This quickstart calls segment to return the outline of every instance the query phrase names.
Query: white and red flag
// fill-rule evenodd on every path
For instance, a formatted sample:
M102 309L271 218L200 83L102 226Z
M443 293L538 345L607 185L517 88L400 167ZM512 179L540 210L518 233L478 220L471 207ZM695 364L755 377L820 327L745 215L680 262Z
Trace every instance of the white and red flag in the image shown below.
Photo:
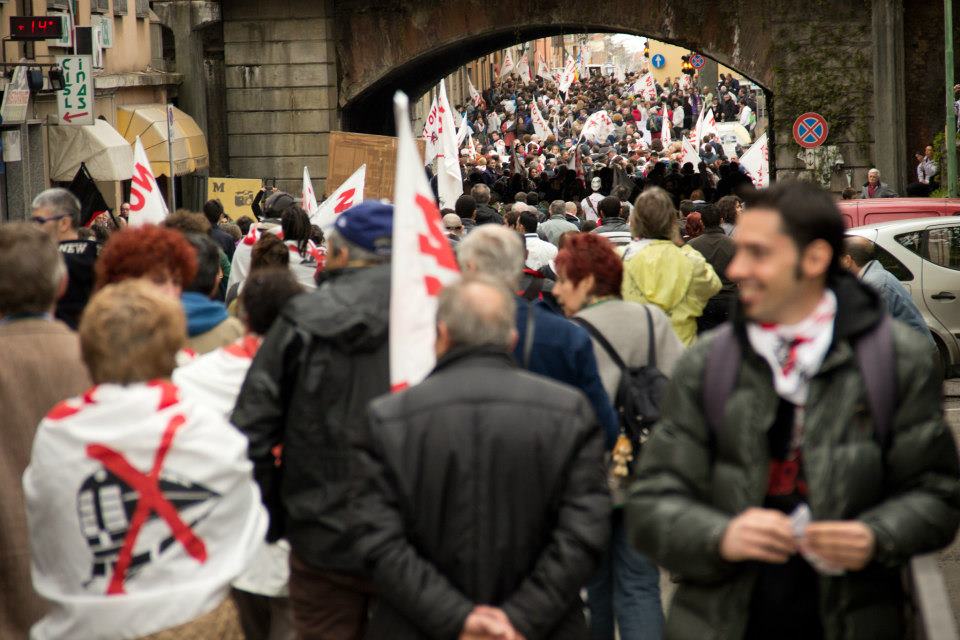
M576 61L572 56L568 54L564 69L560 75L558 86L560 92L566 94L570 86L574 81L576 73Z
M741 157L739 161L742 166L746 169L753 181L754 185L758 188L765 188L769 186L769 162L768 139L766 133L763 133Z
M483 100L482 96L477 90L468 76L468 87L469 93L474 104L478 107L482 106Z
M692 163L695 173L699 173L699 164L701 160L696 146L691 141L688 136L682 140L683 150L681 164Z
M653 76L648 72L641 76L634 84L633 90L643 99L648 100L652 100L656 98L656 82Z
M318 206L316 196L307 166L304 166L303 173L302 191L301 206L311 219L317 214Z
M661 128L661 141L664 151L666 151L668 145L672 144L672 124L665 108L663 110Z
M529 65L529 58L527 53L523 53L517 65L517 72L522 82L527 83L531 82L532 78L531 77Z
M545 80L556 81L556 76L550 72L549 68L541 57L538 57L537 75Z
M551 133L548 125L535 101L530 103L531 119L537 136L539 136L541 144L545 142L547 138Z
M699 138L704 118L705 110L701 108L694 127L688 132L688 138L692 145L697 149L699 149L702 142Z
M133 173L131 184L129 225L134 227L146 224L159 224L165 219L168 209L160 190L139 136L135 140Z
M506 76L510 73L515 70L515 65L513 59L511 50L507 49L504 56L502 66L500 70L500 77Z
M437 308L437 296L443 287L459 278L458 264L445 234L438 208L434 203L432 192L423 172L409 123L407 95L397 91L394 98L395 119L398 139L394 201L389 339L391 388L395 391L420 383L435 365L435 319Z
M438 100L435 96L427 115L423 130L421 135L425 140L425 151L424 164L429 166L440 152L440 135L442 128L442 116Z
M32 628L31 638L138 638L188 622L216 608L229 595L230 583L243 572L263 543L267 519L247 454L248 441L216 410L181 399L178 389L171 382L157 381L128 385L101 385L54 407L38 427L29 465L23 477L31 546L33 584L37 592L51 604L46 616Z
M583 127L581 136L588 141L600 143L605 143L614 130L614 125L606 110L602 110L594 113L588 118Z
M361 202L364 197L366 167L364 163L348 178L340 186L335 192L318 206L315 214L311 215L311 223L315 224L325 231L334 225L337 216L344 211Z
M441 208L447 207L454 208L456 201L463 193L463 181L459 161L459 144L457 140L457 134L443 79L441 79L439 87L438 102L440 114L440 150L437 156L438 161L437 172L438 193Z
M706 110L703 120L700 124L700 128L697 135L701 143L702 143L704 137L708 134L714 134L715 136L719 136L719 131L713 110L711 108Z

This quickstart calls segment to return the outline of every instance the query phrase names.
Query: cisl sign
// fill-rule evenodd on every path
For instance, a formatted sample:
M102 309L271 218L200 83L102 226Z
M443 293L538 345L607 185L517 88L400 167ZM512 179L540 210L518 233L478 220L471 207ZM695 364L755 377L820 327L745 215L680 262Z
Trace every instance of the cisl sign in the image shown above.
M75 55L73 56L57 56L57 62L63 71L64 81L64 89L57 93L58 111L61 124L78 125L94 125L94 95L93 62L92 55Z

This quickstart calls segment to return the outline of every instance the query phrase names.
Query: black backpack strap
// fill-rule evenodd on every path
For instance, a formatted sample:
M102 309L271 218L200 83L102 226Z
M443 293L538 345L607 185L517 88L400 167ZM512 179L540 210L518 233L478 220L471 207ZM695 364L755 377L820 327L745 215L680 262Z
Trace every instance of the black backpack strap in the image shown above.
M656 349L654 331L654 327L652 318L652 314L648 307L645 304L643 307L646 315L648 334L648 365L656 368L657 364Z
M889 315L884 314L880 322L872 329L857 340L855 346L855 353L858 366L866 388L868 402L876 437L882 447L886 446L892 427L893 416L897 400L896 362L893 342L892 323Z
M741 347L730 323L725 323L715 330L715 335L707 355L703 382L703 409L706 423L710 432L715 435L722 428L726 403L735 386L742 357Z
M572 317L571 320L580 325L596 340L607 353L619 369L624 373L627 368L626 364L611 344L593 324L580 317Z
M523 355L523 368L529 370L530 362L532 353L535 334L535 316L533 304L529 299L527 302L527 310L525 336Z

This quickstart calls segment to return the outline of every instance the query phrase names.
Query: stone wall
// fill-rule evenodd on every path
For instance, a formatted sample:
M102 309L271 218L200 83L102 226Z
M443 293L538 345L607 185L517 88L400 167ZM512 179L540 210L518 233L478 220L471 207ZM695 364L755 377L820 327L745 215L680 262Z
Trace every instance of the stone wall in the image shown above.
M223 20L227 137L230 174L235 177L254 178L277 178L280 189L300 194L303 167L308 166L317 194L324 193L324 177L327 172L329 130L337 128L337 80L331 0L231 0L223 2Z

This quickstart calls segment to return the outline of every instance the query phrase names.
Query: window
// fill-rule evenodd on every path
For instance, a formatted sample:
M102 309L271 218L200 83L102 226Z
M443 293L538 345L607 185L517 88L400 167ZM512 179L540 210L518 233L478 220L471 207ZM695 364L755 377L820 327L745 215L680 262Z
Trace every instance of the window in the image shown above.
M899 281L911 281L914 277L911 271L901 262L894 256L881 246L874 244L874 257L883 267L886 270L895 276Z
M149 0L136 0L136 18L149 18L150 12Z
M94 13L100 13L98 14L108 13L110 9L109 0L91 0L91 12Z
M113 0L113 9L114 15L127 15L128 11L128 4L129 0Z
M927 233L927 244L928 260L939 266L955 270L960 270L960 226L930 229Z
M921 257L925 257L922 248L922 241L923 231L917 231L895 236L895 240L913 253Z
M69 11L69 0L47 0L47 10L58 10Z

